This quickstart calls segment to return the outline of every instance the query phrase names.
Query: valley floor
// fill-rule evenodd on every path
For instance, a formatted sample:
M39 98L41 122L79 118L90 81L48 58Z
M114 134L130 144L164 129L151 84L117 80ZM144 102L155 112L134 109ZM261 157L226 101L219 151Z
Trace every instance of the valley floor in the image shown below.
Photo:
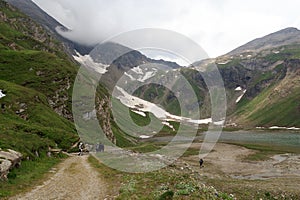
M271 178L277 178L282 177L289 178L296 177L300 178L300 155L293 154L289 153L279 154L271 156L267 159L260 161L255 161L247 160L246 157L257 153L257 151L245 148L240 146L222 143L217 143L214 148L204 159L208 167L204 168L202 172L213 177L217 170L225 174L230 177L239 179L252 180L263 180ZM186 160L196 164L199 159L199 155L195 155L184 158ZM193 143L191 148L200 149L201 143Z
M250 160L249 156L257 155L258 151L249 149L241 146L231 144L217 143L212 152L207 155L204 159L204 167L199 168L199 155L195 154L186 155L175 162L176 168L171 167L164 168L164 172L157 172L145 174L128 174L111 170L103 165L99 168L98 164L92 163L88 159L88 155L80 156L71 156L51 170L48 179L43 183L27 193L10 198L11 200L18 199L116 199L126 199L129 197L133 199L145 198L157 190L158 184L156 179L163 174L164 179L173 177L176 182L184 181L178 177L184 177L183 173L190 174L189 179L193 179L202 184L215 187L218 191L222 191L228 194L233 194L238 199L272 199L268 197L279 199L299 199L300 195L299 189L300 179L300 154L285 153L267 156L264 160ZM173 199L198 199L193 196L183 196L177 195ZM193 143L189 151L199 150L201 143ZM149 191L141 190L140 185L144 187L149 187ZM113 189L116 196L108 195ZM121 190L116 182L122 182ZM123 188L129 187L128 191ZM94 162L99 162L94 158ZM124 196L126 190L128 194ZM187 170L185 166L189 166Z
M283 199L287 196L292 199L298 199L300 195L299 189L300 179L300 155L298 154L287 153L272 155L263 160L256 161L247 159L252 155L256 155L257 151L240 146L222 143L217 143L213 151L204 158L204 167L199 170L199 155L193 155L182 158L191 165L194 169L198 169L202 180L207 183L213 185L220 190L235 194L238 199L249 199L257 197L264 197L266 192L278 197L276 199ZM199 149L202 143L193 143L191 148Z

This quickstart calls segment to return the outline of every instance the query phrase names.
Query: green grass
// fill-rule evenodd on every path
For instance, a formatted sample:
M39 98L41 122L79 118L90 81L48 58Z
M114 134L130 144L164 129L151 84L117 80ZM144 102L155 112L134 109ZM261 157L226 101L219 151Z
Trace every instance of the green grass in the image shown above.
M235 144L237 145L245 147L249 149L256 150L256 153L249 155L243 159L245 160L256 161L260 161L269 159L272 156L278 154L290 153L294 153L298 154L300 153L300 149L299 148L295 148L282 146L278 146L262 144L244 144L238 143L240 144Z
M227 193L218 192L219 196L215 196L215 191L213 187L205 186L202 185L202 181L196 178L197 176L183 170L179 170L174 166L169 167L156 171L145 173L133 174L125 173L111 169L101 163L91 155L88 159L92 166L96 168L108 184L109 191L109 195L117 196L117 200L138 199L166 199L167 196L173 196L173 199L198 199L202 200L209 199L233 199L226 194ZM173 170L172 174L170 170Z
M175 95L167 88L161 85L153 84L149 84L139 88L135 91L133 95L141 98L145 100L153 103L158 104L165 108L166 111L175 115L179 115L181 114L180 107L179 103Z
M127 148L133 151L142 153L151 152L158 150L161 148L161 145L156 143L150 143L146 142L144 143L140 143L137 145L133 147Z
M257 126L270 126L274 125L291 127L289 126L300 126L300 114L299 110L300 94L299 90L297 88L290 92L288 96L284 98L275 97L278 101L266 102L265 100L265 106L260 105L273 91L274 85L265 90L261 93L250 102L247 100L241 101L239 106L235 114L240 117L240 119L244 120L243 124L253 124ZM259 105L260 109L256 110Z
M22 192L30 188L37 183L50 168L61 160L58 158L49 158L45 156L49 148L60 148L67 151L79 138L77 134L73 123L55 112L53 108L65 107L64 112L71 112L71 102L72 86L78 67L63 50L63 46L53 38L41 27L21 13L7 5L4 1L0 0L1 13L7 17L7 21L0 21L0 88L7 95L0 99L0 148L5 149L12 149L23 154L23 161L21 167L12 170L8 175L9 181L0 183L0 198ZM49 104L50 100L56 103L52 108ZM39 157L34 154L38 151ZM66 87L70 84L69 88Z
M280 182L281 180L280 179L262 180L243 180L227 178L214 178L212 179L206 178L203 179L209 184L213 185L219 190L227 191L227 193L229 193L234 194L237 199L250 200L257 200L261 199L266 200L276 200L274 199L281 200L288 200L286 199L295 200L300 198L299 193L284 191L282 189L274 188L268 188L260 187L267 183L272 185L272 182L276 181ZM293 184L297 184L295 181Z
M120 128L124 127L128 129L126 130L131 132L129 133L136 133L138 137L138 135L153 135L152 131L157 129L157 127L162 127L162 128L158 134L162 133L173 134L176 133L169 127L161 124L161 120L157 119L152 113L146 112L145 111L146 117L140 115L135 113L130 110L128 112L128 108L121 103L118 99L113 98L112 101L112 107L114 111L115 117L114 115L114 120L122 127ZM175 127L173 128L178 129L179 124L175 122L169 122ZM130 120L125 114L129 112ZM130 126L131 122L132 121L134 125ZM149 125L150 123L151 121L151 125ZM114 127L117 125L113 125Z
M24 192L29 190L33 188L31 187L34 185L40 184L43 179L48 171L58 163L62 160L58 157L47 158L45 155L41 155L41 157L33 161L23 161L20 168L13 169L10 173L8 177L10 179L7 181L0 181L0 198L2 198L16 195L16 194Z
M0 81L0 88L6 92L6 96L0 100L0 104L5 106L1 109L0 122L1 137L0 148L12 148L15 150L19 150L23 153L33 151L33 146L35 150L48 148L46 146L55 147L57 144L59 148L68 149L72 144L78 140L78 137L74 125L69 121L55 113L47 104L46 97L37 91L4 81ZM25 110L19 115L15 113L22 107ZM27 144L24 148L22 144Z
M1 31L0 36L0 88L7 95L0 99L1 108L0 109L0 133L1 135L0 148L11 148L25 154L31 155L34 149L44 151L48 147L58 147L64 149L68 149L75 142L79 139L74 126L72 122L57 114L53 109L63 106L65 112L71 113L71 101L72 87L66 88L68 84L72 85L78 68L64 51L62 45L56 41L41 27L21 13L13 9L4 2L0 0L1 8L1 12L7 17L7 21L0 21L0 27ZM56 103L53 108L49 104L50 99ZM43 36L44 43L39 42ZM21 109L22 113L18 113Z

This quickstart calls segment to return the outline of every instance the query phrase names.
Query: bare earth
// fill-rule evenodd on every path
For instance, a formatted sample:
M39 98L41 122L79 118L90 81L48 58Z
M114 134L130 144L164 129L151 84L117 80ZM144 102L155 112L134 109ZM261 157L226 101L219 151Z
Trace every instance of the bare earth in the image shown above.
M245 161L242 159L251 154L255 153L255 151L242 147L234 145L219 143L217 143L213 151L208 154L205 158L206 162L218 168L222 172L230 176L235 178L246 179L262 179L282 177L293 177L297 176L300 177L300 155L286 154L281 154L275 155L264 161ZM201 144L197 143L191 147L199 148ZM191 156L190 159L199 159L199 156Z
M299 194L300 174L300 155L290 154L281 154L275 155L264 161L245 161L244 158L249 155L255 153L255 151L239 146L229 144L217 143L213 151L208 154L204 159L204 166L200 171L198 161L200 155L190 156L183 159L189 163L204 176L215 179L226 179L255 180L261 183L260 187L277 189L281 189L285 191L288 191ZM191 147L200 149L201 143L193 143ZM257 184L257 182L243 182L246 183L252 183Z
M101 179L98 172L88 164L87 160L88 156L73 156L68 158L50 171L55 174L42 184L34 188L34 189L27 193L19 195L10 199L26 200L30 199L41 200L46 199L48 200L53 199L57 200L60 199L67 200L80 199L84 200L105 199L106 189L107 189L105 183Z

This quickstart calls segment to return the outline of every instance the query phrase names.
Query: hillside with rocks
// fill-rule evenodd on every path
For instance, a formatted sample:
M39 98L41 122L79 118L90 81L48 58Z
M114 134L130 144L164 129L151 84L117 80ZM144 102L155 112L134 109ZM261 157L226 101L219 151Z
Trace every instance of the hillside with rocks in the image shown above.
M288 28L255 40L229 53L219 57L195 62L193 65L179 69L180 73L189 81L197 96L198 100L189 103L193 107L200 106L201 118L209 118L211 115L211 102L210 95L202 73L206 73L208 77L215 72L210 71L211 66L216 66L222 78L226 92L227 112L226 126L230 127L232 126L241 128L270 127L274 126L291 128L300 126L299 97L299 84L300 38L300 31L294 28ZM175 114L179 112L179 106L175 96L164 88L151 85L145 85L136 92L136 95L144 99L164 106L170 112ZM175 72L164 72L164 77ZM170 105L173 105L170 110Z
M23 156L22 159L35 161L37 159L50 155L52 149L59 149L65 151L77 151L76 143L80 140L73 122L72 105L72 92L73 86L79 65L75 62L71 56L66 53L64 45L54 37L40 25L4 1L0 1L1 8L0 13L0 25L1 29L0 36L0 88L1 92L0 101L1 109L0 122L0 147L5 151L9 149L20 152ZM105 89L100 85L97 94L99 106L96 113L101 116L102 120L100 122L109 138L116 144L116 138L112 132L110 111L109 108L109 96ZM123 138L123 135L119 133L118 138ZM114 132L118 133L118 129Z
M28 16L33 20L45 28L45 30L58 40L62 42L65 46L65 50L70 54L75 54L75 50L81 53L82 54L86 54L90 52L93 48L93 46L88 46L80 44L76 42L71 41L61 36L57 31L58 27L61 31L70 31L66 27L50 16L44 11L36 5L33 1L29 0L25 0L21 1L17 0L4 0L13 6L18 9L23 13Z

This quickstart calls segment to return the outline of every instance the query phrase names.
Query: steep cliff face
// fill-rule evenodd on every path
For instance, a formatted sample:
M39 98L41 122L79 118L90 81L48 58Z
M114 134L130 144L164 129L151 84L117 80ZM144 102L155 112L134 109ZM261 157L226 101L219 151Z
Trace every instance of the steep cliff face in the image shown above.
M112 130L112 126L111 119L112 119L111 112L111 100L109 96L108 96L100 98L101 97L97 97L96 99L96 102L97 108L96 108L98 119L100 119L100 124L103 131L107 138L108 139L113 143L116 144L116 138Z

